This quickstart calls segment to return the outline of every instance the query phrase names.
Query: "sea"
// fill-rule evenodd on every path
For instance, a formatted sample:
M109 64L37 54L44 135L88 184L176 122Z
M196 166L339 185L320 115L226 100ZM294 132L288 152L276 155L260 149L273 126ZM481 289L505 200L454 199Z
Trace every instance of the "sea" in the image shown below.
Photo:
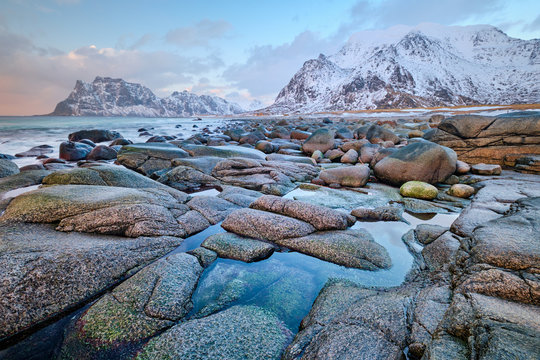
M61 142L68 140L68 135L73 132L85 129L105 129L118 131L125 138L135 142L145 142L150 136L141 136L138 130L143 128L153 135L168 135L175 136L180 139L186 139L207 127L212 131L232 119L227 119L215 117L193 118L152 118L130 117L84 117L46 116L12 117L0 116L0 154L14 155L39 145L52 145L55 151L47 156L52 157L58 157L59 146ZM24 157L13 160L19 167L35 163L36 159L32 157Z

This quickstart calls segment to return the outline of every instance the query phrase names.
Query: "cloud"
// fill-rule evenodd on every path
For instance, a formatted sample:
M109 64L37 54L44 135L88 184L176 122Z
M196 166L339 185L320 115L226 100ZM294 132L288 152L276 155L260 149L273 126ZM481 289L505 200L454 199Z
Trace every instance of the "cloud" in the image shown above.
M502 0L455 0L449 1L415 0L404 1L400 0L388 0L378 1L360 0L351 8L351 20L342 25L340 32L345 32L356 31L360 29L373 28L386 28L397 24L408 25L416 25L423 22L432 22L449 25L484 16L490 13L494 13L500 10L502 6Z
M213 21L208 19L204 19L199 22L191 26L177 28L168 32L165 37L165 40L170 43L182 47L203 47L208 46L211 41L223 37L228 31L232 29L232 25L228 22L224 20Z
M524 26L523 29L525 31L535 31L540 30L540 15L538 15L532 22Z
M67 97L77 79L91 81L97 75L123 78L129 81L138 82L154 90L167 87L172 84L191 84L194 77L223 66L223 60L215 54L201 58L187 57L164 51L121 50L110 48L98 48L94 46L86 46L67 52L51 49L42 49L35 46L30 39L9 32L4 28L0 28L0 47L7 50L0 53L0 113L14 115L41 114L51 112L57 102Z
M274 98L281 88L287 84L291 78L300 68L304 62L317 56L321 53L334 53L342 44L337 44L331 39L326 39L322 38L317 34L309 31L305 31L295 37L292 42L283 44L279 46L274 46L268 45L255 47L250 51L250 55L246 62L232 65L224 71L223 77L240 89L246 89L251 94L256 97L260 97L266 103L269 97Z

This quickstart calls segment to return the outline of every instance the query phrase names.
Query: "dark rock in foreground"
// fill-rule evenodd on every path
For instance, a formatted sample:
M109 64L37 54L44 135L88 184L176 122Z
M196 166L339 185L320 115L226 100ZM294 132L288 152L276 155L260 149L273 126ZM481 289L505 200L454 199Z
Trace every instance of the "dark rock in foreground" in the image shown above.
M0 229L0 274L3 284L0 288L0 339L8 337L39 323L85 301L119 281L131 271L145 265L154 259L165 254L180 244L183 239L168 237L162 237L129 239L110 236L58 232L48 225L26 224L1 224Z
M235 306L219 313L200 319L193 320L177 325L149 342L143 349L137 358L138 360L163 358L182 359L226 359L230 360L259 359L280 359L282 352L290 341L292 334L278 318L271 313L254 306Z

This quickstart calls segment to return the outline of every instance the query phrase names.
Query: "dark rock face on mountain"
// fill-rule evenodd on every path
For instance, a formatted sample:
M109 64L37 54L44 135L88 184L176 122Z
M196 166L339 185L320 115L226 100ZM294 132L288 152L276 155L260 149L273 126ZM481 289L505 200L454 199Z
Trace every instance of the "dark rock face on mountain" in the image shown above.
M171 96L162 99L157 97L151 90L140 84L127 82L122 79L115 79L97 76L91 84L77 79L75 87L67 99L58 103L55 109L50 115L57 116L130 116L153 117L179 117L197 115L227 115L244 112L236 103L230 103L219 97L204 95L200 96L187 92L174 92Z
M540 85L535 81L540 57L540 39L526 41L509 37L497 28L485 25L461 27L449 27L432 24L422 24L415 27L398 26L382 31L368 31L355 34L339 52L331 56L320 55L317 59L308 60L278 95L274 104L265 110L273 113L288 112L311 112L327 110L343 110L389 108L402 108L478 104L488 104L537 103L540 99Z

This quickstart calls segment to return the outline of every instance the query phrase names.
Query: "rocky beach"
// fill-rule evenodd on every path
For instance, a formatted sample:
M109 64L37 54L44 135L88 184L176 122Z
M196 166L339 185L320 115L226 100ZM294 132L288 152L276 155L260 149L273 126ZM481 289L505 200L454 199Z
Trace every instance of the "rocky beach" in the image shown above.
M179 126L170 119L163 125L129 128L74 129L59 143L37 143L24 151L0 155L0 359L529 359L540 358L540 115L535 110L494 115L419 114L415 116L356 115L254 116L213 121L190 119Z

